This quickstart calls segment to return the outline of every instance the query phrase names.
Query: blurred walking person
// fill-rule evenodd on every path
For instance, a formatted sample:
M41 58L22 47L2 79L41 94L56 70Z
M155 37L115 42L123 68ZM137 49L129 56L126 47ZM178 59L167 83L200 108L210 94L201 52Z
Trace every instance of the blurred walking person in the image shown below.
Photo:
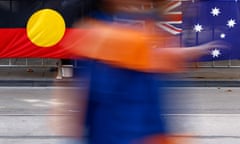
M134 7L143 3L152 3L154 7L161 7L168 1L146 0L133 0L129 1L109 0L103 0L94 2L97 11L91 14L91 18L82 23L75 24L75 26L84 31L85 35L78 35L78 33L72 33L71 42L62 46L71 48L73 52L81 57L83 62L84 68L79 71L79 76L84 79L84 83L74 85L80 88L84 86L85 92L77 92L69 97L58 97L64 99L62 103L70 101L68 109L72 110L76 109L76 113L71 113L73 117L73 121L66 124L67 129L69 124L74 122L77 124L71 129L76 129L77 132L72 134L73 139L80 141L82 133L86 131L88 144L160 144L158 143L170 144L177 143L177 141L169 137L171 133L167 124L167 120L160 116L164 112L160 109L165 103L166 88L165 81L169 78L165 75L183 71L187 63L203 55L208 54L209 50L216 47L221 48L227 47L223 43L214 41L200 46L185 48L178 47L174 48L170 47L166 48L164 46L166 35L161 33L157 33L150 30L153 25L156 13L162 15L163 9L156 10L140 11ZM120 24L114 22L113 15L120 14L136 16L147 16L152 18L144 17L148 24L146 29L142 30ZM86 129L82 126L86 124Z

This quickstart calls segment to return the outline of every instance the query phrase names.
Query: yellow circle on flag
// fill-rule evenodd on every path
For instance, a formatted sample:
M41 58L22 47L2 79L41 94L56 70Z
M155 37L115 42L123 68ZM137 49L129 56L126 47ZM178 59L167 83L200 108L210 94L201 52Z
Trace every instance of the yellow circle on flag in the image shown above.
M43 9L34 13L29 19L27 23L27 35L31 42L36 45L42 47L48 47L52 46L56 44L63 38L65 31L65 23L63 17L57 11L50 9Z

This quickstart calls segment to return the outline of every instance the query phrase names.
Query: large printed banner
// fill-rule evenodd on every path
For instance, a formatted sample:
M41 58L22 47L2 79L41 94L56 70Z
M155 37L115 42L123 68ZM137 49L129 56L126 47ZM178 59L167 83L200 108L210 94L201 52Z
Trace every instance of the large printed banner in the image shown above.
M25 0L18 1L6 0L0 0L0 58L24 58L28 57L37 58L74 58L80 56L73 51L69 50L73 44L75 38L72 36L80 37L84 37L89 30L71 28L72 24L80 19L86 9L86 5L80 0L47 0L43 1ZM202 60L212 60L235 59L240 59L240 42L239 38L240 28L240 2L237 0L186 0L182 1L178 0L173 1L169 0L169 4L164 7L168 19L158 19L158 17L153 16L156 20L155 26L156 26L155 30L161 32L159 33L165 32L175 36L178 35L182 38L182 43L174 41L173 46L178 45L180 43L186 46L191 46L200 44L214 40L222 40L231 44L231 49L220 49L216 48L211 51L210 54L202 58ZM143 21L129 16L120 15L112 17L112 20L139 26L145 25ZM84 43L77 43L79 47L83 49ZM130 53L136 50L130 51ZM104 57L102 54L100 57Z

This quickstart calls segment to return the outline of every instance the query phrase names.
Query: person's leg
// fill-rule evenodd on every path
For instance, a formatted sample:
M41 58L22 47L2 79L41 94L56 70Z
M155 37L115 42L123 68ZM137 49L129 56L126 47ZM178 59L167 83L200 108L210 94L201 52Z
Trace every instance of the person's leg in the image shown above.
M165 125L164 120L160 118L159 100L158 96L159 86L155 77L151 74L144 73L125 69L118 68L99 63L97 63L92 70L94 74L91 77L91 86L90 95L92 103L94 107L90 113L90 127L89 131L90 135L90 144L100 144L104 143L111 144L129 144L146 136L150 136L156 134L161 134L165 132Z
M57 63L57 74L56 79L62 79L62 60L60 58L59 61Z

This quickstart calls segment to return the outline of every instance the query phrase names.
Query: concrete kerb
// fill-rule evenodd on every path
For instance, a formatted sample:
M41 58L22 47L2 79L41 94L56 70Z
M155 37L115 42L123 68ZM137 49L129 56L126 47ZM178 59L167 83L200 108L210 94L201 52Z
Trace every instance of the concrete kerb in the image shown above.
M55 86L72 87L76 85L73 85L77 83L82 84L80 83L84 84L84 82L79 80L71 80L67 79L69 80L0 80L0 86L3 87L5 86L10 87L12 86L13 87L17 86L22 87L51 87ZM167 87L240 87L240 80L170 80L165 82Z

